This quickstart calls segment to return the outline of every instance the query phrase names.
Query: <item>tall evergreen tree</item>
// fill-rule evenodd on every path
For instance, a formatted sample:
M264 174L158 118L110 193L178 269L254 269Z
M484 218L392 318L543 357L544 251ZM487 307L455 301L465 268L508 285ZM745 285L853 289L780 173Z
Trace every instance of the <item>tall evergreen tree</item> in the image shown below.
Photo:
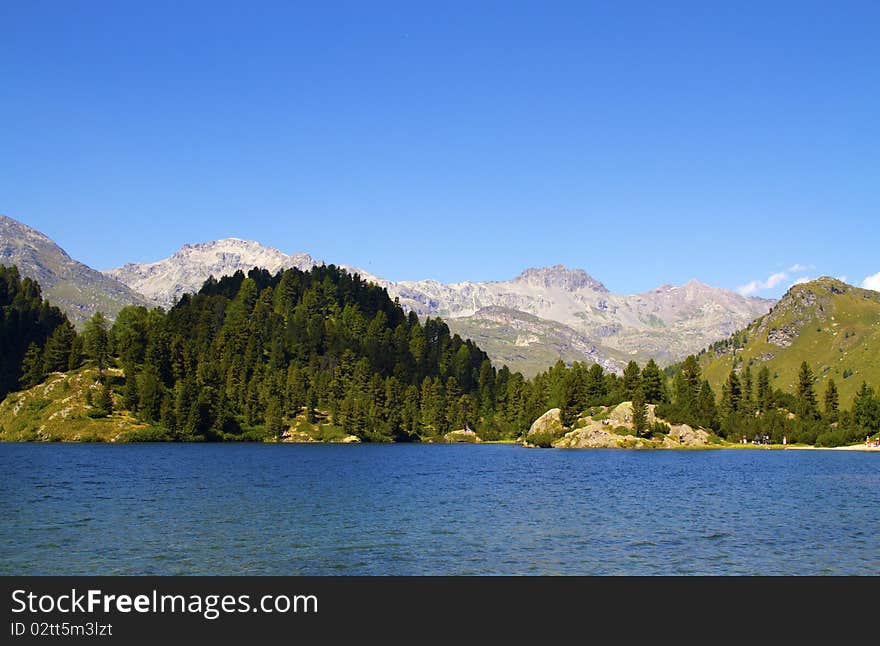
M742 396L740 406L741 411L746 414L753 414L755 409L754 394L754 382L751 367L747 364L742 372L742 377L741 381L742 387Z
M30 388L42 382L45 376L43 355L39 346L35 343L30 343L22 361L21 368L22 375L20 379L20 384L22 388Z
M44 350L44 356L45 372L63 372L69 369L74 340L76 336L74 327L69 322L65 321L57 326L47 340Z
M100 312L96 312L89 320L86 325L83 336L84 340L84 350L87 355L95 364L99 372L102 372L107 365L109 357L109 344L108 323L106 317Z
M586 403L590 405L596 405L602 402L607 394L607 386L603 369L601 365L597 364L592 364L588 370L585 385Z
M655 362L652 357L647 363L641 373L641 385L645 399L649 403L657 404L665 400L665 394L664 381L661 371Z
M807 419L811 419L816 417L818 413L816 396L814 387L815 379L808 363L803 360L798 373L798 380L796 392L797 414L802 418Z
M648 411L645 396L640 386L634 390L632 399L633 413L632 421L634 430L637 436L641 436L647 428L647 419Z
M837 388L833 378L829 378L826 387L824 395L824 408L825 416L829 423L834 423L838 421L839 411L839 397Z
M641 385L641 374L638 364L634 361L630 361L626 366L623 372L622 383L624 393L626 398L630 399L634 396L635 392Z
M708 381L704 380L697 395L695 415L698 425L707 428L717 428L717 408L715 400L715 396Z
M726 381L722 387L722 397L721 412L725 419L729 419L737 415L740 411L742 396L742 388L741 383L735 371L731 370Z
M280 398L276 393L269 397L265 415L265 421L266 431L269 436L277 439L281 439L285 426L282 419L282 410Z
M768 411L772 406L772 389L770 385L770 375L768 367L763 364L758 373L756 388L756 404L761 411Z

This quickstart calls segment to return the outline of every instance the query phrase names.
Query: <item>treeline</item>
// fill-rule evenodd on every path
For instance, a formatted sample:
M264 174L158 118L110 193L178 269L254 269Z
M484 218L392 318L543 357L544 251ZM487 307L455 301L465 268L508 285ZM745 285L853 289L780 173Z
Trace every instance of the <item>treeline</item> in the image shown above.
M770 387L771 377L767 366L762 366L755 375L748 365L739 372L731 371L721 390L719 418L720 434L733 442L741 436L751 440L752 435L768 434L773 442L780 442L784 436L788 441L825 446L839 446L854 443L880 431L880 398L868 384L863 382L849 409L842 409L836 384L833 378L829 378L821 394L816 391L816 377L805 360L800 366L794 394Z
M485 353L472 342L453 335L440 319L419 320L415 313L408 314L380 288L331 265L304 272L293 268L274 275L260 269L206 282L198 294L185 296L169 311L132 306L122 310L112 327L100 312L90 319L80 336L67 326L58 344L35 343L19 377L22 388L37 384L51 371L77 368L87 360L96 367L103 385L90 403L92 416L110 415L115 403L160 430L155 439L199 440L254 439L280 435L296 419L332 426L367 441L406 441L437 436L469 425L485 438L512 438L520 434L543 404L530 398L530 387L521 374L494 368ZM108 367L122 368L122 379L106 371Z
M770 371L764 365L755 373L748 366L738 372L732 370L718 395L703 376L698 358L690 356L680 364L662 372L651 359L642 370L635 362L628 363L621 377L606 373L597 365L574 364L570 369L559 363L552 369L535 378L535 386L544 391L550 404L560 408L563 425L571 427L582 412L592 407L613 405L623 401L633 401L636 431L645 430L644 409L645 404L656 404L655 415L673 423L711 429L720 436L732 442L768 435L773 443L787 442L836 446L854 443L880 431L880 396L864 382L849 409L842 408L835 382L829 378L822 393L817 393L815 376L806 361L801 364L795 393L788 393L772 387Z
M304 272L293 268L273 275L258 269L206 282L198 294L185 296L169 311L134 306L123 309L112 325L98 312L78 335L63 313L42 300L37 283L20 277L16 269L0 267L2 393L40 383L49 372L76 369L87 361L97 369L102 385L91 398L90 416L108 416L116 406L128 410L155 429L154 439L195 440L240 440L279 437L298 420L371 441L407 441L432 438L468 426L485 439L514 439L526 432L533 421L551 407L561 408L563 425L570 427L588 409L633 400L636 431L644 430L646 404L657 404L656 415L669 421L707 428L732 441L767 434L774 440L835 445L857 441L880 430L880 399L866 383L849 409L843 410L832 380L820 396L815 391L815 379L805 362L795 394L773 389L766 366L753 374L750 367L731 373L718 395L704 378L695 356L662 371L652 359L643 368L631 361L620 375L580 362L568 367L560 361L530 381L504 367L497 369L474 343L452 334L439 318L420 319L389 298L386 290L331 265Z

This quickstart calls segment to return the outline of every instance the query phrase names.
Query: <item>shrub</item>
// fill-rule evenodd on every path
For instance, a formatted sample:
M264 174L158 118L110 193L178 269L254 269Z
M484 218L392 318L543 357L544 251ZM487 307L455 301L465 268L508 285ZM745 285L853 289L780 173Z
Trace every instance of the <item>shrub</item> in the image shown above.
M668 435L672 428L668 424L656 421L650 425L648 431L649 436L656 437L662 435Z
M843 446L847 444L846 435L842 430L835 430L819 434L816 440L816 446L828 447Z

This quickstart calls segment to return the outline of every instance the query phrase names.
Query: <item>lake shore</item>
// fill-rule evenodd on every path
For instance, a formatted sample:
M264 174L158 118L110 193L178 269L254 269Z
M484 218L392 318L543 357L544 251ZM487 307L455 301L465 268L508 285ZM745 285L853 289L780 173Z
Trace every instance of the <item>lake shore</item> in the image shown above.
M876 452L880 452L880 447L872 446L866 446L863 444L857 444L848 446L830 447L802 446L792 446L784 447L788 450L809 450L832 451L853 451Z

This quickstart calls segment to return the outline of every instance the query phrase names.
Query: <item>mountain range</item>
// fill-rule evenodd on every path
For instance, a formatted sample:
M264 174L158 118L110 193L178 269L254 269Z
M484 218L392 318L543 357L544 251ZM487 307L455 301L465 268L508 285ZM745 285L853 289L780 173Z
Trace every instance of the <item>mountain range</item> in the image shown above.
M478 343L499 366L504 364L529 376L560 359L568 363L578 360L601 363L606 369L618 371L630 358L644 363L650 356L661 363L671 363L732 334L769 310L774 301L746 296L693 281L681 286L665 285L641 294L625 295L613 293L583 270L556 266L527 269L509 281L443 283L433 280L389 281L349 265L337 265L381 286L406 309L424 316L440 316L453 331ZM325 262L304 253L289 254L256 242L234 238L186 245L167 258L151 263L131 263L101 273L73 260L48 237L8 217L0 216L0 263L17 264L24 275L32 276L45 286L47 298L67 311L78 324L99 308L112 317L125 304L173 305L184 293L197 291L209 276L217 277L258 267L274 272L287 267L306 269Z

